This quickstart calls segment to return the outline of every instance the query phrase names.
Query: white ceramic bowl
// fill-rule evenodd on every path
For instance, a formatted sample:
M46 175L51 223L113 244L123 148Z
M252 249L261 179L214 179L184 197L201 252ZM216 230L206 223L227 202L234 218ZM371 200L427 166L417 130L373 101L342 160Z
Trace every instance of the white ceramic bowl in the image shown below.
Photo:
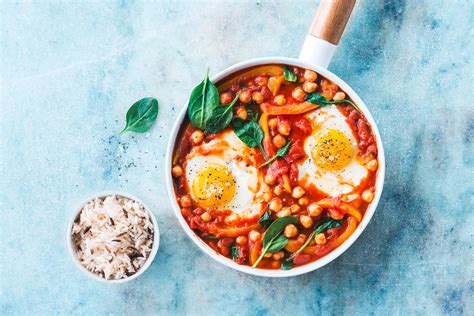
M75 265L88 276L92 279L107 283L123 283L135 279L142 274L149 268L155 257L159 247L159 243L160 235L158 225L155 217L152 211L139 199L134 196L127 193L120 192L106 191L107 192L102 192L91 197L84 201L76 210L70 220L67 231L67 246L70 254ZM154 233L153 238L153 244L151 252L144 265L134 274L126 278L115 280L108 280L88 270L83 266L81 264L75 253L76 247L72 239L72 229L74 222L75 222L84 206L89 202L97 198L104 198L112 195L121 196L138 202L144 206L144 208L150 215L151 220L153 224Z
M303 274L317 269L329 263L335 259L348 249L355 241L366 227L371 219L379 202L383 187L385 171L385 160L383 147L377 126L371 114L359 96L340 78L326 69L316 65L296 59L283 57L263 57L249 60L232 66L222 71L211 78L211 82L216 82L238 71L251 67L266 64L285 64L313 70L337 84L357 105L369 122L375 135L378 149L378 159L379 165L377 173L375 194L374 199L368 207L362 220L352 235L341 245L325 256L311 263L288 270L265 270L237 264L232 260L217 253L196 235L186 222L181 213L175 194L171 172L172 164L172 157L177 136L187 112L187 106L185 105L179 114L172 128L166 156L166 175L167 188L171 204L178 219L186 233L196 244L201 250L217 261L231 268L247 273L260 276L271 277L285 277Z

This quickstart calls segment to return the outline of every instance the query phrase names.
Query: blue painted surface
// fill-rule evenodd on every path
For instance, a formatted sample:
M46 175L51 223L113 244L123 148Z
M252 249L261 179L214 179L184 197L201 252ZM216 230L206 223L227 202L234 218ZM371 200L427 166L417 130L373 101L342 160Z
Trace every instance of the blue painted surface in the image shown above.
M358 241L335 262L313 273L289 279L266 279L242 274L220 265L199 251L180 228L168 201L163 180L165 147L170 127L193 87L201 78L208 64L214 72L248 58L272 55L297 56L317 4L312 1L285 2L265 1L209 3L162 1L158 3L118 2L73 4L54 2L32 3L5 1L1 2L1 178L0 182L1 232L1 314L199 314L216 315L220 313L254 315L287 314L461 315L474 313L474 283L473 248L474 171L473 40L474 4L470 1L364 1L360 1L330 68L354 87L366 102L379 126L386 148L387 170L385 191L375 217ZM90 280L74 267L65 247L66 224L77 204L88 195L108 189L120 189L139 196L156 211L162 234L161 248L151 268L143 276L127 284L112 286ZM161 110L155 126L149 134L119 137L127 107L140 97L158 96Z

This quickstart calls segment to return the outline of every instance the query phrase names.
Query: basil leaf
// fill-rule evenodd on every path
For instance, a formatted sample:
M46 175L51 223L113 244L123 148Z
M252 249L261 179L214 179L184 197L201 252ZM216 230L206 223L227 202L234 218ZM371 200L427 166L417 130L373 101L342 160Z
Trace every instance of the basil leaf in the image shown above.
M281 232L269 245L267 252L275 253L285 248L288 243L288 240Z
M266 211L259 220L259 223L261 226L266 228L266 227L270 226L273 220L271 216L271 211Z
M232 256L233 260L236 260L239 256L239 252L237 247L236 246L232 246L231 249Z
M147 97L140 100L136 102L131 106L127 112L126 117L126 125L120 133L120 135L130 131L132 132L141 133L148 131L153 124L156 119L158 112L158 102L156 98L151 97Z
M229 125L232 119L233 113L233 107L239 98L239 94L237 94L233 101L227 105L222 105L214 107L210 113L210 117L208 119L206 126L206 131L213 133L218 133Z
M283 71L284 77L286 81L295 82L297 81L297 77L291 70L288 66L285 66Z
M213 83L209 79L209 69L208 69L205 76L204 80L197 86L193 90L190 97L188 104L188 115L192 125L196 128L198 128L202 130L206 130L206 125L208 121L212 114L213 109L219 106L219 93L217 89Z
M257 147L260 149L266 160L269 160L263 148L261 143L263 139L264 134L258 123L253 121L244 120L236 116L232 122L232 127L235 133L239 138L241 140L249 147L253 148Z
M290 256L287 260L291 260L305 249L315 236L320 233L327 229L340 227L342 224L342 220L335 220L329 217L326 217L321 220L316 228L310 235L302 246Z
M315 93L311 93L313 94L308 94L306 97L306 102L313 103L321 106L325 106L338 103L348 103L352 105L356 110L360 111L356 105L350 100L346 99L340 100L328 100L323 96L321 94Z
M293 216L286 216L276 220L270 225L265 233L263 240L263 248L260 256L252 266L254 269L258 264L268 252L276 252L284 248L288 244L288 239L282 234L287 224L296 224L298 221L297 217Z
M287 153L289 149L290 145L291 147L291 142L288 142L286 145L279 149L275 155L270 159L268 160L259 167L260 168L264 167L264 166L268 165L272 162L277 158L280 157L284 157Z
M281 269L284 270L288 270L292 269L293 265L293 262L290 260L285 259L285 261L284 259L281 265Z

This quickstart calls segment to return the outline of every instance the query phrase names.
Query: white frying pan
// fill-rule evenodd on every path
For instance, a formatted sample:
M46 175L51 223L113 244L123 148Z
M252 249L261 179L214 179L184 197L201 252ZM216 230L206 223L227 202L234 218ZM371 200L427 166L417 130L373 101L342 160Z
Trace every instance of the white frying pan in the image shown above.
M355 4L355 0L322 0L313 21L298 59L283 57L265 57L248 60L229 67L211 78L211 82L216 82L246 68L267 64L286 64L314 70L319 74L337 84L357 105L369 122L376 139L378 150L378 159L379 165L376 179L375 198L368 207L362 220L352 235L341 245L325 256L311 263L288 270L271 270L252 268L248 266L240 265L229 259L217 253L204 242L192 231L182 215L176 199L171 172L173 151L178 133L187 112L187 106L183 107L172 129L167 149L165 175L170 202L180 223L187 234L197 245L201 250L220 263L237 270L254 275L270 277L283 277L299 275L315 270L331 262L348 249L355 241L366 227L371 219L379 202L383 187L385 171L385 160L383 147L377 126L365 104L352 88L341 79L327 69Z

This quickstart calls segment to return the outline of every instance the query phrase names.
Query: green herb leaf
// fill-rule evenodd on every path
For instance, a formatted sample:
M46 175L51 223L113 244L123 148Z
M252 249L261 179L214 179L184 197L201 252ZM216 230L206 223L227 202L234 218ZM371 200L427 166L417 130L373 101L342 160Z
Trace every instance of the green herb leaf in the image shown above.
M302 252L308 245L316 235L322 232L327 229L340 227L342 224L342 220L335 220L329 217L324 217L319 223L315 229L310 235L302 246L290 256L287 260L291 260L295 258L295 256Z
M148 131L153 124L156 119L158 112L158 103L157 99L151 97L147 97L140 100L136 102L131 106L127 112L126 117L126 125L120 133L121 134L131 131L131 132L142 133Z
M259 220L259 223L261 226L266 228L266 227L270 226L273 220L271 216L271 211L269 210L266 212L265 212Z
M249 147L253 148L258 147L264 156L266 160L269 160L263 148L261 143L263 139L264 134L258 123L253 121L244 120L236 116L232 122L232 127L235 133L239 138L241 140Z
M286 81L295 82L297 81L297 77L291 70L288 66L285 66L284 69L284 73L283 71L284 77Z
M288 270L292 269L293 265L293 262L290 260L285 259L285 261L284 259L281 265L281 269L284 270Z
M206 130L207 123L213 112L215 108L219 106L219 93L217 89L213 83L209 79L209 69L208 69L205 76L204 80L197 86L193 90L191 94L190 99L188 103L188 115L192 125L196 128L198 128L202 130Z
M231 249L232 256L233 260L236 260L239 256L239 252L237 247L236 246L232 246Z
M313 94L308 94L306 97L306 101L310 103L316 104L320 106L325 106L338 103L348 103L352 105L356 110L360 111L356 105L350 100L346 99L340 100L328 100L323 96L321 94L315 93L311 93Z
M239 94L237 94L233 101L227 105L221 105L214 107L210 114L210 116L207 121L206 127L206 131L213 133L218 133L229 125L232 119L233 113L233 107L239 98Z
M281 233L274 239L273 239L271 243L270 242L268 248L267 252L275 253L285 248L288 243L288 239Z
M275 155L260 166L259 168L261 168L267 165L268 165L272 162L277 158L280 157L284 157L287 153L291 144L291 142L288 142L286 145L279 149Z
M259 118L259 114L253 110L249 108L248 107L247 112L248 120L256 122L258 122Z
M287 244L288 240L282 233L287 224L294 224L298 222L297 217L293 216L288 216L277 219L273 222L268 228L263 239L263 247L262 252L260 256L252 266L254 269L263 258L266 253L271 252L276 252L284 248Z

